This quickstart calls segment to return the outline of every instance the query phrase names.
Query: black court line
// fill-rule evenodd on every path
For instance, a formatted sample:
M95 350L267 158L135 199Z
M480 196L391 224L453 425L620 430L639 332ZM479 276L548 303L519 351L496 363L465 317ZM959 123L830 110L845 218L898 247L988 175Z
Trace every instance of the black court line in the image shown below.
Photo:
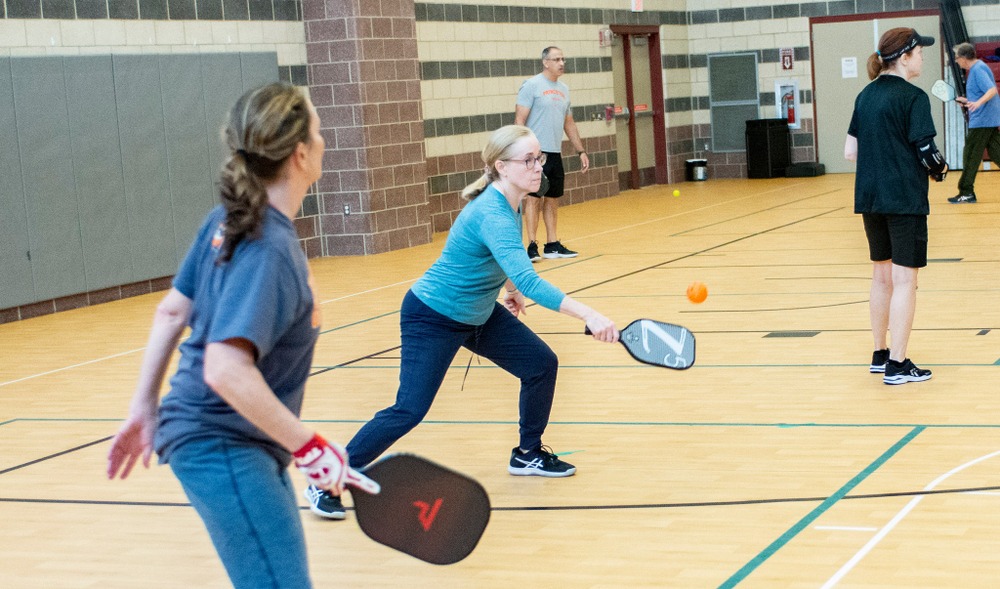
M824 496L796 497L664 503L588 505L528 506L491 506L491 512L582 511L600 511L646 509L677 509L703 507L719 507L812 502L823 502L830 498ZM0 496L0 503L60 504L67 505L92 505L147 507L191 507L190 503L180 502L159 502L51 499L9 498ZM858 500L957 494L996 491L1000 490L1000 486L984 486L949 489L940 489L921 491L890 492L849 495L844 496L841 500ZM309 510L309 506L299 506L300 512ZM347 511L354 511L353 507L347 507Z
M983 328L979 327L949 327L927 328L917 328L915 327L910 330L913 332L927 332L976 331L975 335L979 336L987 334L993 330L1000 328L994 327ZM772 329L746 329L744 330L699 330L696 334L745 334L768 333L776 331ZM820 333L871 333L871 328L824 328L814 330L804 329L801 331L816 331ZM571 335L578 336L581 334L576 331L551 331L547 332L543 331L537 331L536 335Z
M864 300L851 301L840 303L835 303L819 305L791 307L771 308L741 309L721 309L681 310L677 313L688 314L705 314L728 313L745 313L768 312L776 312L804 310L830 308L854 305L859 304L868 303L870 299L862 299Z
M0 470L0 475L45 461L54 458L105 442L113 438L115 436L108 436L103 438L72 448L34 460L2 470Z
M739 500L650 504L638 504L553 506L492 507L491 511L552 511L648 509L664 509L702 507L715 507L812 502L824 502L830 497L793 497L789 498L755 499ZM987 486L965 488L921 491L875 493L843 496L842 500L876 499L902 497L913 497L927 495L952 494L993 491L1000 490L1000 486Z
M700 250L679 256L647 267L632 271L574 290L565 292L569 295L574 294L600 286L650 270L657 269L681 260L687 259L749 239L753 238L827 215L843 209L845 207L839 207L788 223L752 233Z
M870 262L840 262L818 263L785 263L751 264L730 264L722 266L714 265L703 265L681 266L680 268L688 269L697 268L713 269L732 268L793 268L806 267L806 268L823 267L859 266L867 268L871 268L872 263ZM1000 260L963 260L962 264L995 264L1000 263ZM742 249L740 253L745 252Z
M606 284L650 270L659 268L666 265L702 254L736 243L830 214L844 209L846 207L839 207L781 225L746 235L694 252L682 255L657 264L636 270L567 292L567 295L575 294L592 288ZM402 345L398 345L330 367L324 368L313 372L308 376L313 377L330 371L366 360L382 354L400 349ZM525 307L535 307L538 303L531 302ZM805 198L800 200L806 200L823 194ZM792 203L784 203L778 206L787 206ZM564 264L552 270L564 267L569 264ZM362 323L363 321L352 324Z
M317 370L309 374L310 378L317 375L366 360L371 359L378 359L377 357L383 354L399 349L402 346L396 346L376 352L335 365Z
M722 224L728 223L736 220L743 219L756 215L786 207L790 205L799 203L831 194L842 191L842 189L835 189L828 191L802 198L795 201L783 203L767 208L758 210L753 212L712 223L680 232L672 234L671 237L681 236L686 234ZM843 209L842 206L838 211Z

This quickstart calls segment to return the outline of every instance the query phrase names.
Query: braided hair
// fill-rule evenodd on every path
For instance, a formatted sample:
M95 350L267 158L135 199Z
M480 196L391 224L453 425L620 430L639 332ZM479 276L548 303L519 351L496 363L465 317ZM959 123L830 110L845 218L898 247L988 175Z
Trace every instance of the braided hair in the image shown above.
M310 115L307 99L299 89L286 83L275 83L249 91L239 99L229 113L229 121L223 132L223 138L231 152L221 171L220 182L220 200L226 210L223 244L216 262L221 264L229 261L241 240L258 238L268 205L267 184L277 178L286 161L300 143L308 143Z

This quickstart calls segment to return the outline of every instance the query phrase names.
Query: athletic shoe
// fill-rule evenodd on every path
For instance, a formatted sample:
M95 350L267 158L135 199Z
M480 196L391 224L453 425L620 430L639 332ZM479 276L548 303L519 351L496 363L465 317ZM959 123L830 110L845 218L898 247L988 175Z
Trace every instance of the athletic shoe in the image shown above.
M948 199L948 202L954 204L960 204L964 203L973 204L977 202L976 196L973 192L972 194L959 194L955 196Z
M513 475L555 477L567 477L573 475L576 470L575 466L561 460L546 446L542 446L527 453L522 453L518 447L513 448L508 468L508 472Z
M874 350L870 367L870 373L884 373L886 364L889 359L890 353L890 349Z
M578 256L578 252L573 251L566 248L558 241L554 242L544 244L544 258L570 258Z
M931 378L932 374L930 370L921 369L914 365L908 358L900 362L889 359L885 367L885 373L883 379L884 383L890 385L904 384L908 382L918 382L925 381Z
M346 511L339 496L332 495L329 492L310 485L304 490L304 494L310 505L310 509L314 514L328 519L341 520L346 519Z
M531 241L527 247L527 254L530 260L534 262L541 260L542 258L538 250L538 246L535 241Z

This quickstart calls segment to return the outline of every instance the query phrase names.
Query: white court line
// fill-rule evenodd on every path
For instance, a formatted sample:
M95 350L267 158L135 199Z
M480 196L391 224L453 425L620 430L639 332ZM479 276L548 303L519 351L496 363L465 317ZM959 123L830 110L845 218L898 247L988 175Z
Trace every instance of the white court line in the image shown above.
M755 198L768 193L786 190L790 186L784 186L774 189L756 193L740 198L712 204L696 209L645 221L641 223L611 229L577 238L583 240L598 236L634 228L640 226L673 218L737 202L751 198ZM10 381L0 383L0 387L92 364L116 358L122 356L144 351L147 348L143 347L137 349L51 370ZM321 305L344 300L358 296L371 293L409 283L414 282L418 279L414 278L350 294L320 302Z
M603 235L624 231L645 225L659 222L729 204L753 198L757 198L768 193L783 191L789 188L788 185L773 189L754 193L744 197L708 205L695 209L647 220L640 223L618 227L595 233L574 238L575 240L580 241ZM419 278L413 278L355 293L323 301L319 304L332 303L394 287L416 281ZM790 187L798 186L794 184Z
M823 585L821 589L828 589L834 586L849 572L901 521L915 508L926 495L917 495L902 509L846 563ZM973 460L953 469L937 478L922 490L931 491L939 484L951 476L967 468L994 457L1000 454L1000 450Z
M703 206L699 208L652 219L626 226L619 227L588 235L574 238L575 241L582 240L630 229L694 213L699 212L753 198L759 197L768 193L782 191L790 187L784 185L783 187L761 192L754 193L744 197ZM791 187L797 186L799 184L793 184Z
M68 370L96 363L143 351L147 348L140 348L103 357L72 365L63 367L40 373L5 382L0 383L0 387L40 377L49 375Z
M367 290L358 292L327 300L320 302L321 305L340 301L362 295L376 292L382 290L417 281L416 278L397 282L392 284L385 285Z
M877 531L878 528L874 527L862 527L840 526L816 526L813 528L817 530L832 531L847 531L868 532L872 532Z

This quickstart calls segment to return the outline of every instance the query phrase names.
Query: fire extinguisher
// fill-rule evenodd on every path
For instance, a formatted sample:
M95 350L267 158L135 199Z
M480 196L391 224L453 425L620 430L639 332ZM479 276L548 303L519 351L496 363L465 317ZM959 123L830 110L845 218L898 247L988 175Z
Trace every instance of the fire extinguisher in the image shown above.
M794 99L794 93L786 93L782 98L783 102L787 101L786 111L787 113L787 121L789 125L793 125L796 123L796 119Z

